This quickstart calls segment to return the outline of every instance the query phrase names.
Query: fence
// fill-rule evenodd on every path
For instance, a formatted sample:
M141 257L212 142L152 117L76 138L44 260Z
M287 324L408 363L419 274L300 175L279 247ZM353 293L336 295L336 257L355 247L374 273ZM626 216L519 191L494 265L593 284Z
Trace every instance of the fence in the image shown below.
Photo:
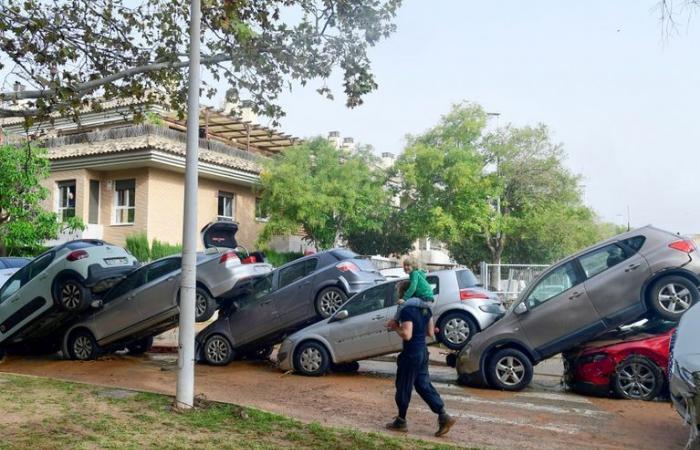
M482 284L498 294L507 306L517 299L521 292L544 270L550 266L538 264L490 264L483 262L480 265L480 276Z

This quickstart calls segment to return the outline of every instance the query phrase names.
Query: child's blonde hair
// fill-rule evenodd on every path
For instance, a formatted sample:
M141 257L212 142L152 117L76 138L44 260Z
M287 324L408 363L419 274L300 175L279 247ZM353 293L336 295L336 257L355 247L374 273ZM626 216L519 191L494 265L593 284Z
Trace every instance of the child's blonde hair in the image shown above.
M413 269L415 269L419 268L419 265L417 261L414 257L406 257L403 261L403 267L409 266Z

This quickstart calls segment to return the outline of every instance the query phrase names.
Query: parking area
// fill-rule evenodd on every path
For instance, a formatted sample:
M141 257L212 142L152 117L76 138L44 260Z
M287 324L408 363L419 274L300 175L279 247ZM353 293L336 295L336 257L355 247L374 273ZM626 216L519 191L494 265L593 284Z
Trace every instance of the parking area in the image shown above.
M431 375L449 410L459 417L459 422L445 439L449 442L470 447L488 448L587 449L681 449L688 432L667 402L638 402L585 397L565 392L560 387L561 362L554 358L538 366L533 384L523 392L509 393L467 388L455 385L455 370L435 362L431 367ZM196 366L196 392L211 400L241 404L287 415L302 420L384 433L383 424L394 415L393 388L394 364L389 357L378 360L363 361L358 374L335 374L314 378L281 373L272 362L235 362L225 367ZM0 372L34 375L98 385L174 394L177 369L177 355L170 353L152 353L139 358L118 354L87 362L61 360L60 356L24 357L9 356L0 365ZM419 399L415 397L409 412L410 434L426 439L431 439L436 419Z

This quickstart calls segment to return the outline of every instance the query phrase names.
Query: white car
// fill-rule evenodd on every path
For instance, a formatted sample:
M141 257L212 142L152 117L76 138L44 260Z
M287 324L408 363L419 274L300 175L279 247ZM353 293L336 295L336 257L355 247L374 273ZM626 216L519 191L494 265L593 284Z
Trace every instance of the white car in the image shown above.
M30 259L18 257L0 257L0 287L16 272L30 262Z
M1 348L30 338L34 339L49 336L70 318L91 305L93 292L104 291L129 272L138 267L138 261L124 249L98 240L76 240L53 248L37 257L10 277L0 289L0 354L4 352Z

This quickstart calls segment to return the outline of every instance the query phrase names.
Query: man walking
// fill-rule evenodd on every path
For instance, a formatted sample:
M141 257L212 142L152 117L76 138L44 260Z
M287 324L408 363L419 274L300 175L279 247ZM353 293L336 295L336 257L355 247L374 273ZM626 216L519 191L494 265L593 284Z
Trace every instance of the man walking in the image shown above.
M428 405L432 411L438 415L438 429L434 436L444 436L456 422L445 410L443 401L431 382L429 377L426 335L434 337L434 330L432 326L432 313L427 309L414 306L406 306L400 313L399 322L392 320L387 323L387 327L397 333L403 340L403 349L397 360L396 389L395 399L398 409L398 414L392 422L385 425L388 430L407 432L406 414L411 398L413 388Z

